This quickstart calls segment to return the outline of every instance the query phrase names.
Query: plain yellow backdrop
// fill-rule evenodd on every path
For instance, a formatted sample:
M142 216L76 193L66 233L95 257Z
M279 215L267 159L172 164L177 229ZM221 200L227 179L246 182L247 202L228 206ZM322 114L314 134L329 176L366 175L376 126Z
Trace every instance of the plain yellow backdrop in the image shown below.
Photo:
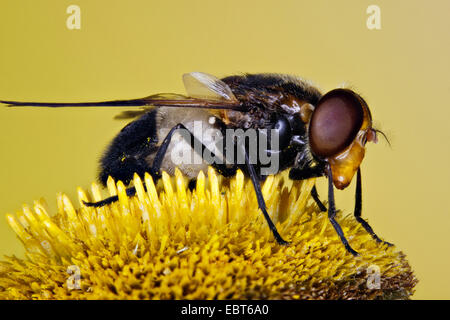
M448 38L450 1L363 0L331 1L236 0L222 1L207 0L173 1L61 0L1 0L0 5L0 99L35 101L83 101L134 98L160 92L184 92L180 76L186 72L201 71L220 76L248 72L272 72L296 74L314 81L324 92L346 82L363 95L369 104L377 126L388 134L392 143L391 149L385 142L369 146L363 165L363 213L380 236L394 243L406 253L420 281L414 299L450 299L450 279L447 275L450 265L449 159L450 43ZM77 186L88 187L96 177L98 159L105 146L126 122L112 119L118 109L15 109L0 107L0 214L12 213L42 196L55 209L55 193L62 191L75 199ZM23 255L23 248L2 217L0 223L0 254ZM67 6L77 4L81 9L81 30L70 30L66 28ZM366 25L368 5L377 4L381 10L381 30L369 30ZM338 192L338 207L350 214L353 206L354 182L347 190ZM320 193L325 198L325 181L319 181Z

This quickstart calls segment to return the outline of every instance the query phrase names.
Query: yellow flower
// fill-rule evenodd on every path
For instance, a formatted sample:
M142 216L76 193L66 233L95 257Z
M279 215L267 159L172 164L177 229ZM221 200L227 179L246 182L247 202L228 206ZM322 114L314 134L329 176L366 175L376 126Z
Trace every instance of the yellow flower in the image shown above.
M81 201L100 201L103 197L97 184L92 184L92 198L83 189L78 189L80 209L76 209L67 196L60 194L57 199L57 214L50 215L43 200L35 202L33 209L26 206L16 216L7 215L8 221L26 248L26 258L8 257L0 263L0 298L5 299L338 299L407 298L412 294L417 281L404 255L395 248L375 242L352 216L339 217L339 221L352 246L360 253L361 257L354 257L346 251L327 217L327 213L321 213L309 195L315 180L301 182L288 180L285 173L268 177L262 187L269 213L283 237L291 241L289 246L281 246L276 243L258 206L251 181L240 172L232 179L225 179L210 168L207 178L201 171L198 176L196 189L191 192L187 187L187 179L177 170L173 178L165 173L156 186L148 174L143 182L135 175L136 196L127 198L125 185L108 180L109 194L119 196L119 202L99 208L85 207Z

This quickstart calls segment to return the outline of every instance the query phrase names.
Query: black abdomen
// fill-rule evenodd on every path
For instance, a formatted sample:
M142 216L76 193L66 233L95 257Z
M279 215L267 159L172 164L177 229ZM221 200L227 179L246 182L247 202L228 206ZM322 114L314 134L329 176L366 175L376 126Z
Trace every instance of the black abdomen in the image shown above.
M150 172L150 167L145 159L149 154L155 152L158 141L155 115L157 110L154 110L141 116L141 117L125 126L110 144L100 161L100 166L99 181L105 186L109 175L117 181L119 180L127 184L131 181L135 172L142 178L146 172Z

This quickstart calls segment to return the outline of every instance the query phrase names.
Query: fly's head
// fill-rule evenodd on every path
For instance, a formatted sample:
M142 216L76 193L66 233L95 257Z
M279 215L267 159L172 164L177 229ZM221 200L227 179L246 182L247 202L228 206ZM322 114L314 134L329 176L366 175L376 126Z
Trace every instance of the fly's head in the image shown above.
M344 189L349 185L355 173L360 166L365 154L365 147L367 142L377 142L377 134L376 130L372 128L372 119L371 114L366 102L356 93L348 89L336 89L329 92L322 97L313 111L310 119L308 132L310 149L313 155L317 158L328 163L332 172L333 182L334 186L339 189Z

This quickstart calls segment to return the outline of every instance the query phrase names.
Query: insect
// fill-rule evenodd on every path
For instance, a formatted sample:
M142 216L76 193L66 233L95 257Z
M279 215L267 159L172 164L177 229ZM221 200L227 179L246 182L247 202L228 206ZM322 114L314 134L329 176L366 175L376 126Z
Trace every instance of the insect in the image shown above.
M80 103L55 103L0 101L11 106L59 107L72 106L89 107L110 106L114 107L129 106L140 107L140 110L122 112L118 118L139 117L124 127L112 141L100 161L99 180L104 186L109 176L129 184L135 172L142 177L148 171L156 182L161 176L161 170L171 173L177 165L171 157L174 147L193 148L200 145L195 152L203 156L206 150L211 156L207 162L203 157L202 163L178 165L179 169L194 180L200 170L205 170L209 164L225 177L233 176L239 168L250 177L256 194L258 204L278 244L288 244L278 232L267 211L260 184L265 177L262 173L264 166L260 158L251 159L249 149L250 145L259 145L269 154L278 156L277 172L288 169L290 179L300 180L324 176L328 178L328 210L320 200L315 185L310 194L322 211L327 211L330 221L348 252L354 255L359 255L350 245L336 219L334 188L345 189L356 174L356 185L354 217L376 241L392 245L380 239L369 225L361 216L362 192L360 166L365 154L366 142L377 142L377 130L372 127L372 118L368 105L361 96L349 89L334 89L323 95L309 82L298 77L278 74L250 74L230 76L220 79L206 73L194 72L182 76L187 94L158 94L138 99ZM194 135L194 121L202 121L202 131L214 129L223 134L227 147L225 151L236 150L243 156L243 161L223 161L224 154L216 154L211 150L214 143ZM246 132L252 130L259 134L268 130L276 133L276 138L263 145L261 139L240 143L224 134L230 129L242 129ZM116 201L118 196L91 203L84 203L88 206L102 206ZM172 139L180 129L188 134L176 141ZM129 196L136 194L133 186L126 190Z

